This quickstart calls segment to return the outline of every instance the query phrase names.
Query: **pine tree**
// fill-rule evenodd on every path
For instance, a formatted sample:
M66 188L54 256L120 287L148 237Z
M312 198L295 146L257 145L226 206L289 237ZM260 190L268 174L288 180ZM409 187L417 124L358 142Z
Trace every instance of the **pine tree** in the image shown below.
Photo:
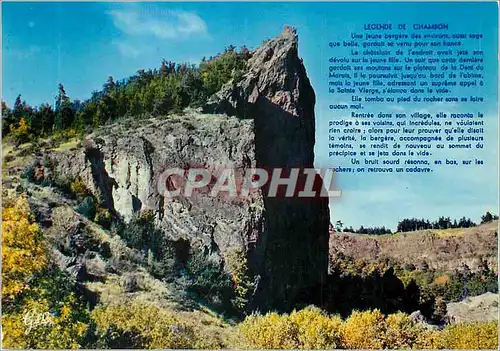
M481 223L487 223L492 221L493 219L493 215L488 211L483 217L482 215L482 219Z
M58 87L58 94L56 98L55 107L56 105L55 112L55 126L56 130L63 130L69 128L73 123L74 115L70 98L67 96L63 85L60 83Z
M4 101L1 102L2 116L2 134L5 135L9 133L10 129L10 125L16 124L15 123L15 119L12 110L8 108Z
M41 121L41 133L44 134L48 134L52 132L54 127L55 116L54 112L52 108L49 104L42 104L38 112L39 117Z
M16 98L14 105L13 111L12 111L14 116L15 122L19 122L19 120L23 117L24 111L24 105L21 99L21 95L19 94Z

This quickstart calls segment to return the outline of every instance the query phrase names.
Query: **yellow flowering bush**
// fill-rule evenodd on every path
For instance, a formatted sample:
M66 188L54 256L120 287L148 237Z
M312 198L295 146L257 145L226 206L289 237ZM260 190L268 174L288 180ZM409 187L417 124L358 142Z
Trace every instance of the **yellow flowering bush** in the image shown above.
M78 197L84 197L90 195L90 192L82 178L78 175L70 184L70 191Z
M7 304L28 287L29 281L35 273L39 272L45 268L47 264L47 260L46 253L38 225L32 222L29 206L26 197L21 196L11 204L7 204L2 210L2 296L3 302Z
M320 309L314 306L310 306L297 312L292 312L289 317L292 323L296 326L299 348L304 349L333 349L342 347L342 336L341 332L342 320L336 316L330 316Z
M343 329L344 341L346 348L359 349L379 349L384 348L384 337L386 329L386 324L384 316L379 310L362 312L354 311L348 319L343 323Z
M317 307L310 306L299 311L293 311L290 315L286 314L280 315L274 312L269 313L262 315L255 314L248 317L240 324L239 329L245 340L245 347L253 348L272 349L317 349L340 348L342 344L341 329L342 320L338 317L331 317Z
M296 326L287 315L280 315L274 312L272 312L265 315L254 314L247 317L239 326L241 332L245 339L245 347L267 349L293 349L299 347L299 342L297 336L297 330Z
M422 325L417 323L404 313L399 312L397 313L388 315L385 320L386 324L385 342L386 348L395 349L401 349L416 348L421 349L434 348L436 344L435 339L435 332L426 328Z
M107 347L116 348L142 348L149 349L182 348L191 348L194 346L195 336L193 328L185 323L180 321L172 314L158 307L149 304L135 302L130 304L126 304L103 306L96 308L92 313L92 317L96 327L97 338L106 340Z
M440 338L444 348L453 349L498 349L498 321L493 321L489 322L478 322L462 323L448 326L440 332Z
M30 138L30 129L27 123L26 122L25 118L21 118L19 122L17 128L13 123L9 126L12 137L16 145L20 145L20 144L28 142Z
M3 343L4 347L14 349L72 349L81 348L88 330L88 324L86 318L86 312L71 293L58 311L51 311L48 301L43 299L34 300L30 299L24 301L21 311L10 314L6 314L2 315Z

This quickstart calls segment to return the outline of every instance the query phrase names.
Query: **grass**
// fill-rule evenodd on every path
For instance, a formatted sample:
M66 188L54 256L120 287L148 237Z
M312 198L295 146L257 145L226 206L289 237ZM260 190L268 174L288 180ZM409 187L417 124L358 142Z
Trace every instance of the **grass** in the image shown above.
M448 229L437 229L431 230L435 233L440 237L453 237L466 235L469 231L470 233L471 228L452 228Z
M8 168L19 167L23 167L32 162L34 158L34 156L30 154L22 157L18 155L26 148L30 146L30 143L27 143L20 145L18 150L14 150L13 144L6 143L2 143L2 179L6 179L9 177L8 172ZM6 156L13 156L12 160L8 162L6 160Z
M460 228L438 229L427 229L408 232L398 232L390 234L386 234L378 235L367 234L347 233L347 234L365 237L367 238L380 239L398 238L402 236L420 235L428 233L429 234L433 234L439 237L458 237L466 235L475 229L488 225L489 224L483 224L476 227L466 228ZM499 223L496 221L492 221L495 222Z
M70 150L72 148L78 147L77 146L79 142L78 138L73 138L68 141L59 145L59 146L53 149L54 151L58 151L58 152Z
M5 158L5 156L9 154L13 149L13 145L12 145L8 143L2 143L2 157Z

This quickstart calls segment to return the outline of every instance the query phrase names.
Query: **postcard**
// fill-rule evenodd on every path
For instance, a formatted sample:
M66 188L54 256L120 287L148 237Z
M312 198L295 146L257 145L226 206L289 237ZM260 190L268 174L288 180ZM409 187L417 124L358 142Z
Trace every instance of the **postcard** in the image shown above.
M499 106L498 101L498 2L5 2L1 2L2 194L1 339L3 349L498 349Z

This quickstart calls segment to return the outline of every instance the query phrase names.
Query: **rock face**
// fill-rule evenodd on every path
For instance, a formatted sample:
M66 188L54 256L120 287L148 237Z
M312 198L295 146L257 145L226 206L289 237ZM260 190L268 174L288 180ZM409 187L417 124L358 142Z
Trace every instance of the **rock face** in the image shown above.
M499 298L498 294L487 292L488 293L473 297L469 297L462 301L454 303L449 303L447 306L447 315L453 323L484 321L493 321L498 320L498 306Z
M87 137L81 150L57 154L57 172L72 177L80 175L90 189L111 212L127 220L136 212L149 209L156 213L156 225L170 237L188 239L192 244L205 246L212 259L222 261L234 250L241 249L247 255L250 268L257 282L250 304L250 309L289 308L296 299L325 280L328 264L328 235L329 215L327 198L307 199L297 198L267 197L265 188L244 198L212 197L203 192L190 197L180 195L173 199L165 198L158 187L165 169L177 167L184 168L196 166L210 169L215 176L223 168L230 167L242 172L248 168L261 167L268 169L293 167L312 168L314 159L315 127L314 111L315 95L298 52L298 39L294 29L285 28L284 32L255 51L248 62L247 72L240 81L229 83L209 101L204 112L186 111L183 115L140 121L136 129L117 124L104 128Z

